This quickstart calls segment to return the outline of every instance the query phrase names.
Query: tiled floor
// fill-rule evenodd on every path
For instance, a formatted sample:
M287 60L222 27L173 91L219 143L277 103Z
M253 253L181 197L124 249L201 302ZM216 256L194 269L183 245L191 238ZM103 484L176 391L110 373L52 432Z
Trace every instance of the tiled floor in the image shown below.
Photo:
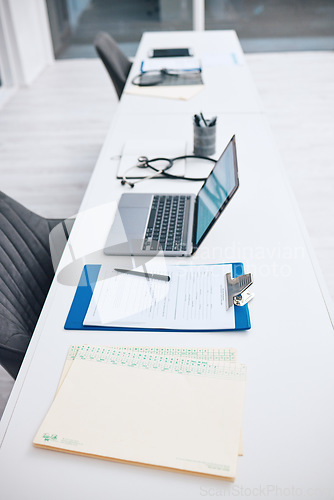
M64 217L74 214L78 208L117 104L117 98L102 64L97 60L59 61L45 71L31 87L22 89L0 110L0 165L1 189L35 211L48 217ZM333 168L334 144L332 138L334 127L334 53L330 52L313 53L265 54L246 55L246 58L258 88L284 163L332 297L334 298L334 227L332 223L334 216L334 172ZM0 369L0 416L12 387L12 380Z

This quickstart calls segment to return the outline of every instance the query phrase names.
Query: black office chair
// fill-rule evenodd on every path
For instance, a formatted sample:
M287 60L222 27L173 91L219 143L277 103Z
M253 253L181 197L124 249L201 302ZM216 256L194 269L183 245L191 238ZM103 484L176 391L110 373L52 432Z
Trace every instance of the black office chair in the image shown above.
M57 249L53 249L53 259L51 259L49 240L50 231L60 223L64 224L64 221L56 219L46 219L30 211L0 191L0 363L12 377L16 378L49 289L54 275L54 271L59 261L71 227L71 223L66 222L65 237Z
M95 38L94 43L95 48L98 54L105 66L113 82L116 91L119 98L121 97L127 77L130 71L132 64L129 60L123 53L114 39L108 34L104 32L99 32Z

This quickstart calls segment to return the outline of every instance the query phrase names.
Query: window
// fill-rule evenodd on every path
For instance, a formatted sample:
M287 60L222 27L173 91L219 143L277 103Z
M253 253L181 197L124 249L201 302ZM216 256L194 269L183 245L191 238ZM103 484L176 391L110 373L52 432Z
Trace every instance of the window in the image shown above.
M83 57L96 57L93 45L94 36L100 31L105 31L111 34L128 56L134 56L143 31L193 30L193 3L201 0L47 0L55 56L60 58ZM205 0L205 26L206 30L235 29L245 52L297 50L334 50L334 0Z

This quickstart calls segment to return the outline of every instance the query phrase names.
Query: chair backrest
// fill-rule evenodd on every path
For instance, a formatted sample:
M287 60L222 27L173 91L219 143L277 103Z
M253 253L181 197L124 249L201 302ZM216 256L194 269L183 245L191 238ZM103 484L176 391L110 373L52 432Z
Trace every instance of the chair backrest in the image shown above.
M49 221L30 211L0 191L0 363L15 379L18 372L43 305L54 275L54 271L50 254L49 235L53 225L62 221Z
M95 48L99 56L103 62L112 80L119 99L123 91L126 80L132 65L128 58L123 53L116 42L108 33L101 32L95 37L94 44Z

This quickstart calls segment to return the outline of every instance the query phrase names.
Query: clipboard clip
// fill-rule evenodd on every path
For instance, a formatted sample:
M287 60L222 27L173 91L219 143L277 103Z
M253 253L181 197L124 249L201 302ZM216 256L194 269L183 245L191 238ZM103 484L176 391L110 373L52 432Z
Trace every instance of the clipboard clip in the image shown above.
M233 305L238 306L243 306L253 298L254 294L246 290L251 286L253 282L251 273L241 275L233 279L230 272L225 275L225 291L226 311Z

